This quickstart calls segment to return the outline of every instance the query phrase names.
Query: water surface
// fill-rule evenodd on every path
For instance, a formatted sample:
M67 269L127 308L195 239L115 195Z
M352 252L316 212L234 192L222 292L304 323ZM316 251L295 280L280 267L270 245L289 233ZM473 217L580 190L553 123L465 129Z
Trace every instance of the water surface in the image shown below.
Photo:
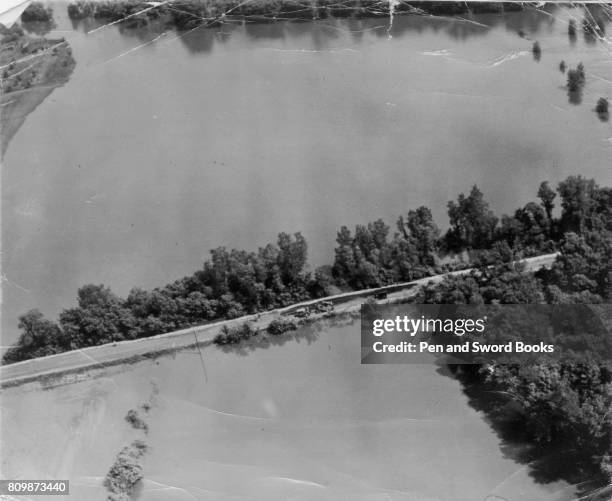
M431 207L440 226L446 226L446 202L477 182L498 213L508 212L534 198L540 181L547 179L554 184L571 174L581 173L609 186L612 182L612 124L599 121L593 110L597 98L611 95L612 70L608 43L567 39L567 19L583 17L580 9L475 16L471 21L396 16L390 31L388 18L229 26L197 30L185 36L153 26L138 31L112 26L86 35L95 25L74 25L66 18L65 4L55 5L57 32L69 40L78 65L70 81L41 104L28 118L10 144L2 165L2 229L4 286L2 324L5 345L15 340L17 316L33 306L52 316L73 304L77 288L86 283L105 283L124 296L132 286L155 287L195 271L216 245L253 249L275 239L278 231L302 231L310 243L310 261L314 266L332 261L337 228L382 217L392 225L397 216L423 204ZM558 64L563 58L571 68L582 60L588 72L582 105L569 104ZM530 52L535 38L541 43L542 57L537 63Z
M80 382L40 391L33 385L3 391L2 465L4 477L70 478L73 499L105 500L102 480L120 448L139 438L149 446L143 464L145 479L139 501L226 500L358 500L469 501L501 498L510 501L569 501L574 490L562 482L536 483L529 466L513 460L520 445L502 442L479 412L470 407L459 383L436 365L360 365L359 324L332 325L320 323L283 338L274 344L224 352L214 346L203 349L204 368L197 351L187 351L130 366L100 370ZM147 414L140 411L149 427L148 434L130 429L123 416L145 402L153 403Z

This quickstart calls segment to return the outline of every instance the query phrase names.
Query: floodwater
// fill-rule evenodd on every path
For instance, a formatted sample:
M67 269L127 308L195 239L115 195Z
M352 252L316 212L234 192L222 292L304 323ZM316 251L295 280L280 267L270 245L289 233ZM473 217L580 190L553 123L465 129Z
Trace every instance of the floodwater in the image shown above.
M276 238L279 231L302 231L309 243L311 265L331 263L338 227L384 218L391 225L400 214L424 204L431 208L440 226L447 225L446 202L477 183L500 215L535 198L538 184L547 178L553 185L570 174L580 173L608 186L612 183L612 125L599 120L593 110L599 96L612 96L612 69L609 40L591 42L580 34L574 44L567 37L567 19L584 17L581 8L476 16L469 20L396 16L391 27L389 18L253 25L234 24L182 35L153 26L139 31L114 25L86 34L96 26L72 25L66 16L65 4L55 4L56 34L68 38L78 65L69 82L52 93L27 119L8 147L2 166L3 343L15 341L17 316L35 306L51 317L74 304L77 288L86 283L104 283L123 296L134 286L152 288L194 272L215 246L255 249ZM572 68L582 60L588 75L581 105L570 104L564 86L566 77L558 68L562 59ZM541 59L536 62L530 50L535 39L542 45Z
M533 478L530 466L513 460L520 445L502 442L479 412L471 408L458 382L436 365L360 365L359 324L332 324L317 323L268 346L249 345L241 350L225 352L213 346L202 349L202 361L195 350L129 366L103 369L75 383L41 390L36 384L7 390L2 393L2 478L43 478L70 479L71 499L105 500L103 479L121 448L139 438L149 447L142 463L145 479L135 499L139 501L256 500L456 501L493 500L520 501L568 501L574 489L562 482L540 483ZM148 426L148 433L132 429L123 416L145 402L151 404L148 412L139 411Z

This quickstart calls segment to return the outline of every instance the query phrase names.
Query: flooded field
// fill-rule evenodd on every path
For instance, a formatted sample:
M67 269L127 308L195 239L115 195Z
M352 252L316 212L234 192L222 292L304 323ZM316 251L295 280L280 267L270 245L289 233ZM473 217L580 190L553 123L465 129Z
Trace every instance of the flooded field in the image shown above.
M105 500L107 494L102 481L121 448L139 438L148 446L142 464L145 479L136 498L141 501L210 500L369 500L459 501L488 500L561 501L570 499L573 489L561 482L541 484L532 477L531 466L514 461L522 446L501 441L483 417L469 405L459 383L442 368L433 365L361 366L358 325L318 323L272 344L253 344L226 351L211 346L202 350L204 366L196 350L133 365L111 368L80 376L81 381L59 386L45 383L46 390L32 384L2 392L2 478L70 478L72 499ZM149 430L135 430L123 419L129 411L145 403L150 406L143 417Z

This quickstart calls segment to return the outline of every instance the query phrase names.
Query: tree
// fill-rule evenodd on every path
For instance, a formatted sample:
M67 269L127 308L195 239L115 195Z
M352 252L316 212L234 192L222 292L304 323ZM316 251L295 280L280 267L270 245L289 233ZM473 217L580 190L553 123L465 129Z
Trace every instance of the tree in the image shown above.
M24 314L19 317L18 327L22 332L15 347L10 348L3 356L3 363L8 364L17 362L33 358L45 356L65 351L69 348L64 337L62 332L57 324L45 318L39 310L33 309Z
M568 24L568 35L570 38L571 39L575 39L576 37L576 21L573 19L571 19Z
M400 216L397 223L398 229L405 240L409 241L417 249L419 262L424 265L433 266L438 248L440 235L440 231L435 223L430 209L424 206L422 206L414 210L409 211L405 220Z
M567 85L569 100L574 104L579 104L582 99L582 93L586 80L585 71L583 63L579 63L576 69L570 69L567 73Z
M558 192L561 199L562 213L560 221L560 228L562 232L574 232L578 233L593 226L594 221L593 217L597 209L597 197L598 187L593 179L587 179L580 176L570 176L566 179L558 184Z
M600 97L596 104L595 111L599 117L603 121L607 121L609 117L609 104L607 99L603 97Z
M32 2L23 12L20 19L24 22L51 22L53 19L53 11L51 7L45 7L42 2Z
M381 219L364 225L356 225L354 238L346 227L342 227L337 237L338 246L335 250L336 257L332 269L332 273L339 285L347 285L355 289L380 286L395 281L392 265L392 248L387 239L390 228Z
M60 314L60 324L72 349L128 339L134 339L137 335L136 326L134 317L130 309L123 305L123 301L108 288L103 285L90 285L82 286L78 291L78 307L65 310Z
M540 185L538 189L537 195L541 202L541 204L545 211L547 217L549 221L552 221L552 212L554 208L554 201L557 195L555 191L550 187L547 181L543 181Z
M608 113L609 109L609 104L607 99L602 97L597 101L596 107L596 109L595 107L597 113Z
M484 199L482 192L474 185L469 195L460 194L457 203L452 201L448 202L448 211L451 227L447 233L446 238L450 248L457 250L464 248L473 249L486 248L493 242L495 229L498 219L489 208L489 204Z
M540 61L541 57L541 53L542 53L540 45L538 41L535 41L532 47L532 51L533 55L535 61Z
M569 232L565 234L564 238L560 247L560 253L550 272L543 273L548 284L558 286L562 290L569 293L582 293L586 292L603 297L606 293L609 271L612 267L612 238L609 232L587 232L581 235Z
M280 233L278 237L278 245L279 249L278 260L278 264L281 274L281 278L285 285L289 285L297 283L302 280L307 260L307 255L308 247L305 239L300 232L293 234L293 238L288 234L284 233Z

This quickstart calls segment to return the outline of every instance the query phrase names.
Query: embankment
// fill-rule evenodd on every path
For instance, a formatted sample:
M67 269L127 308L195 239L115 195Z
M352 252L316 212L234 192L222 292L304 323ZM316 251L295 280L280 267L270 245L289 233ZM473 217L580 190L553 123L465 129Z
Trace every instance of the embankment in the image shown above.
M264 330L274 320L283 315L288 315L301 308L309 308L321 302L332 302L335 307L333 314L346 314L358 311L364 299L382 293L387 293L386 301L397 302L409 299L414 296L420 287L430 282L441 282L446 276L469 273L471 268L451 273L429 277L414 281L373 289L350 292L327 297L257 314L249 315L234 319L221 321L150 337L101 345L28 360L0 367L0 387L11 387L34 381L60 378L67 374L148 358L194 346L210 344L215 336L223 326L234 327L249 321L258 330ZM547 254L523 260L526 271L534 271L543 267L550 267L558 254ZM316 314L311 319L318 318Z

